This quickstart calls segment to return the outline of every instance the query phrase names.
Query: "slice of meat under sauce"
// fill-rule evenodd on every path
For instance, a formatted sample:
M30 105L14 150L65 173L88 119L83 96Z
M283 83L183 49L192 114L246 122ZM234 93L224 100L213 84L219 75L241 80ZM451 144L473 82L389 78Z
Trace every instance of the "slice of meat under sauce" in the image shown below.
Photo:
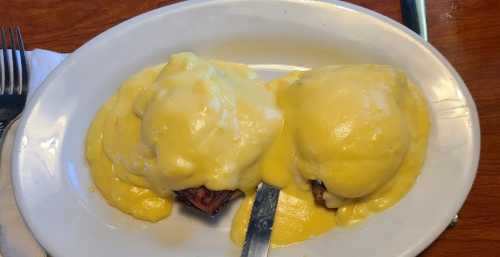
M315 203L326 208L328 208L326 205L326 203L324 197L324 193L326 190L326 188L322 182L317 180L312 180L310 181L311 185L312 193L314 197Z
M215 216L222 209L232 200L237 198L242 195L242 192L238 190L224 190L216 191L210 190L203 186L200 187L184 189L185 190L174 191L176 195L176 199L184 204L189 207L202 212L211 216Z

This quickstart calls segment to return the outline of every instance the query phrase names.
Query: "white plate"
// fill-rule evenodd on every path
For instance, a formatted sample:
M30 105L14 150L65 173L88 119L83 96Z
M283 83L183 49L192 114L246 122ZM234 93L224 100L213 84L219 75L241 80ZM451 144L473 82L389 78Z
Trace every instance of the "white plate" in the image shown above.
M84 157L84 140L88 126L101 104L114 93L124 79L141 68L164 61L172 53L189 50L206 57L214 57L253 64L268 78L281 74L288 69L338 63L385 63L401 68L423 89L431 107L433 123L427 160L422 174L409 194L395 207L368 219L362 225L347 229L340 228L308 241L272 251L271 256L334 256L377 257L414 256L427 246L441 233L465 200L475 176L479 154L479 125L475 105L465 85L452 67L434 48L396 22L368 10L341 2L324 3L309 1L288 0L276 1L259 0L255 1L198 1L172 5L138 16L103 33L73 53L45 82L28 105L18 130L13 162L13 180L18 204L27 223L40 243L55 257L164 256L239 256L239 249L230 243L229 232L233 207L221 218L211 222L181 213L176 209L171 217L156 224L138 221L107 205L98 192L88 190L92 184Z

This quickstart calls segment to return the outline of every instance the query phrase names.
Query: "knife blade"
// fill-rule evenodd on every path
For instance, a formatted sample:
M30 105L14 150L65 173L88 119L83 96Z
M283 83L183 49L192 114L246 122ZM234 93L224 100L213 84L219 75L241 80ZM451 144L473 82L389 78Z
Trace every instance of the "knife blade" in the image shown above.
M246 235L245 242L242 250L241 257L266 257L268 253L272 228L279 198L280 189L262 182L257 190L251 213Z

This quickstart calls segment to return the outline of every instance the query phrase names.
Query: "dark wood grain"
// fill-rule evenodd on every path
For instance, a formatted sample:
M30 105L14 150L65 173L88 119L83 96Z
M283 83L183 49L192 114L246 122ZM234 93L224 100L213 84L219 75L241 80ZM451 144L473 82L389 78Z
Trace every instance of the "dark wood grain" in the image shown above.
M462 76L476 101L480 116L482 136L482 147L479 171L471 193L460 214L460 221L457 226L444 232L421 256L426 257L500 257L500 70L500 1L494 0L427 0L427 7L430 41L455 67ZM89 0L85 1L75 0L0 0L0 24L7 25L13 24L20 25L25 33L27 48L43 48L65 52L73 51L85 42L110 27L126 19L154 8L175 2L171 0ZM352 2L384 14L396 20L400 20L399 0L350 0Z

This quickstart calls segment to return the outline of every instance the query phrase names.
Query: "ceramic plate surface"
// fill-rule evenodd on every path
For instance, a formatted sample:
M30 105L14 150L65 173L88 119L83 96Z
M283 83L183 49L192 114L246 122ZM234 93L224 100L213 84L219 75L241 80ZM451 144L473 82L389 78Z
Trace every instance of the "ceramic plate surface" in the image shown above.
M98 192L91 192L92 183L84 156L84 141L87 129L97 110L116 90L127 77L144 67L166 61L170 54L182 51L192 51L202 56L252 64L266 80L281 75L291 70L331 64L354 63L370 63L389 64L404 70L422 89L429 102L432 115L432 128L427 159L417 183L407 196L393 208L372 217L356 227L335 229L325 235L291 246L272 250L271 257L338 256L369 257L392 257L415 256L426 247L441 233L464 202L474 179L479 157L479 125L475 105L463 81L446 60L431 46L401 25L379 14L346 3L334 1L330 3L294 0L256 1L191 1L154 10L122 23L98 36L73 53L49 77L28 104L17 133L13 156L13 180L17 201L27 223L37 239L54 257L166 256L170 257L239 256L239 249L230 242L229 235L232 215L237 206L233 205L223 216L211 222L187 214L176 208L171 217L155 224L136 220L107 205Z

